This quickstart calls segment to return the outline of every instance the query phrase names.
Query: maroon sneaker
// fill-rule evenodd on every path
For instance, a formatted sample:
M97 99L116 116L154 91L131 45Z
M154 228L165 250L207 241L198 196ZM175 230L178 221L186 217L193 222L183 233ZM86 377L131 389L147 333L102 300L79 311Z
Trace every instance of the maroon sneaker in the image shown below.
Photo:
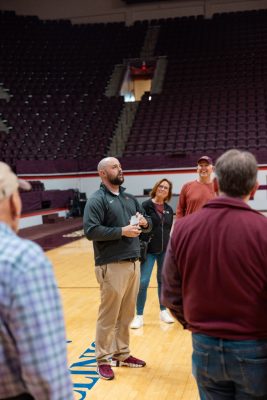
M112 369L110 365L108 364L100 364L99 366L98 364L97 371L98 373L101 378L106 380L110 380L114 379L114 374Z
M114 357L113 357L111 361L111 365L115 367L124 366L130 367L133 368L140 368L145 366L146 365L145 361L138 359L130 355L129 357L122 361L119 360Z

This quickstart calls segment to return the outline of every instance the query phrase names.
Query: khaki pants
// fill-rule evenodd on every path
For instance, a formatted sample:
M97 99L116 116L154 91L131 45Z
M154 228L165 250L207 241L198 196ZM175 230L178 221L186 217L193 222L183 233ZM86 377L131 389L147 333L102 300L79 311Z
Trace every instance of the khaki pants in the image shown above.
M113 356L122 361L126 359L130 354L129 345L129 325L134 317L136 302L140 281L140 265L139 261L135 262L122 261L94 267L97 280L100 285L101 302L100 303L96 331L96 359L99 364L110 364L109 358Z

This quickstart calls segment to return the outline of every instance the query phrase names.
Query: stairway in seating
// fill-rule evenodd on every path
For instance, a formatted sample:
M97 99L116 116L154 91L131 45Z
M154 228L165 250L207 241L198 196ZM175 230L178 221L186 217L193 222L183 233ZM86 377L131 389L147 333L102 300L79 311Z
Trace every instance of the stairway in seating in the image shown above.
M115 65L115 66L106 88L105 92L105 96L110 97L116 96L119 94L121 85L122 82L126 71L126 65L120 64Z
M160 26L154 25L152 25L148 28L144 42L143 47L140 53L140 58L143 59L147 59L153 57L154 53L154 51L158 38L160 30Z
M121 157L125 148L126 144L135 116L138 106L139 102L129 102L124 104L113 138L107 155L115 157Z

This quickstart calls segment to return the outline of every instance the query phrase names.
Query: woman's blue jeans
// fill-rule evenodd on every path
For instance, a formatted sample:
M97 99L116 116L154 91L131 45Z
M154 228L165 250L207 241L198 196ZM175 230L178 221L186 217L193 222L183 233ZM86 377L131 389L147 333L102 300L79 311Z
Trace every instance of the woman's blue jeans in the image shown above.
M137 300L137 315L143 315L144 308L147 296L147 291L149 284L153 268L156 260L157 262L157 272L158 294L159 302L160 306L160 310L164 310L167 308L160 304L161 282L161 277L162 269L165 253L164 252L157 254L147 253L147 257L145 262L140 265L140 286L138 295Z
M196 379L201 400L267 400L267 340L241 340L237 341L231 340L221 339L200 334L192 334L193 345L192 366L194 375Z

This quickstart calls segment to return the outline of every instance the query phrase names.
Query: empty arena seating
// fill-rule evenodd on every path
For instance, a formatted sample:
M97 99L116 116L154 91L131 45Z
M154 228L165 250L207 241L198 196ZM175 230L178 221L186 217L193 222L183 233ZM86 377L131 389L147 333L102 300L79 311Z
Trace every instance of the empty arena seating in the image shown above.
M263 10L215 15L212 20L205 20L201 17L181 18L153 21L161 26L159 38L155 52L157 56L168 55L168 66L162 94L144 95L140 104L125 151L124 156L131 157L135 154L156 155L171 155L184 156L187 160L189 155L205 153L218 154L232 147L250 150L263 160L266 154L267 142L267 105L266 101L267 87L266 57L267 33L267 11Z
M104 92L115 65L130 57L139 57L149 23L145 22L128 27L121 23L72 25L68 20L42 21L35 17L20 17L12 12L0 12L1 58L0 73L2 86L9 90L10 101L0 100L0 116L9 128L9 132L0 132L0 157L22 173L74 172L95 169L98 160L107 154L123 105L122 97L105 97ZM227 149L234 147L253 151L260 163L267 163L267 146L267 10L216 14L212 19L205 19L201 16L154 20L150 24L161 27L155 49L155 57L166 56L168 62L162 94L145 94L140 102L122 158L124 168L139 169L141 157L143 167L173 167L194 165L198 156L206 152L215 158Z
M30 180L31 187L32 187L30 191L24 191L20 189L20 193L22 201L22 213L24 214L42 210L62 208L69 208L75 196L75 190L71 189L63 190L46 190L43 182L37 180L33 181Z
M50 209L65 208L69 208L70 204L74 197L74 189L68 189L66 190L51 190L37 191L23 192L21 193L22 205L22 214L30 213L30 212Z
M10 101L0 100L0 116L9 128L9 133L0 137L0 157L15 166L18 161L43 161L83 159L89 157L102 157L108 149L123 103L123 97L108 98L104 96L104 91L115 64L122 62L124 57L138 57L143 42L145 29L145 24L138 24L132 27L127 27L121 23L82 25L72 26L69 21L42 21L35 17L20 17L11 12L0 12L1 58L0 75L2 80L1 85L9 91Z

